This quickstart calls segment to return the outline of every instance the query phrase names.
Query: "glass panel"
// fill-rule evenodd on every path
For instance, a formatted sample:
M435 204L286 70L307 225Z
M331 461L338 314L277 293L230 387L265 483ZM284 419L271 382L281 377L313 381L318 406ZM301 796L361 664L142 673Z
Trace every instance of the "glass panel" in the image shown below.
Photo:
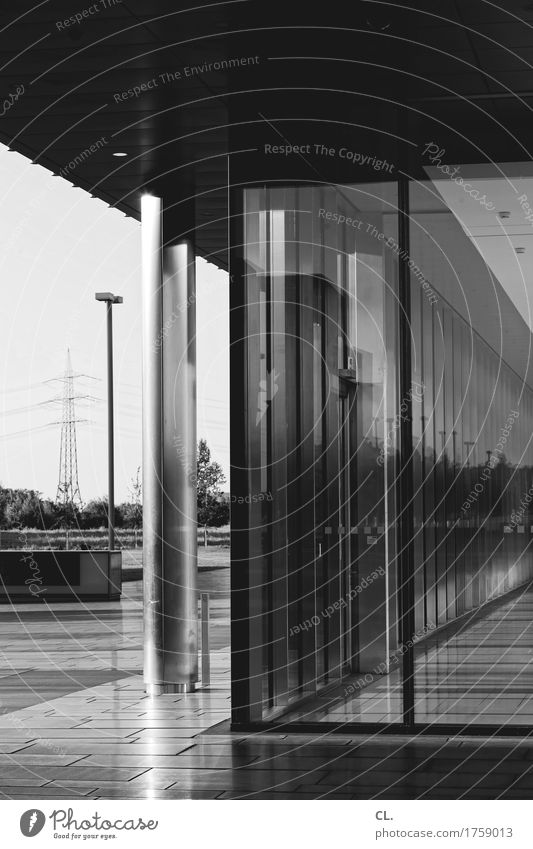
M532 474L531 447L533 392L520 376L521 345L528 345L529 330L487 262L491 248L478 249L463 227L465 219L480 223L467 205L470 201L455 197L446 182L412 184L410 192L410 258L413 310L412 319L414 346L420 347L422 364L413 355L413 380L423 383L421 413L413 408L413 434L415 448L422 432L422 469L414 456L415 494L422 479L424 528L422 553L415 537L415 571L420 561L424 563L424 582L415 574L415 605L417 629L423 622L424 634L415 634L415 722L442 725L530 725L533 719L531 679L524 661L533 648L533 630L530 626L531 583L533 578L531 507L533 491L528 495ZM419 503L415 500L415 535L418 527ZM510 267L516 258L511 244ZM419 328L418 298L422 299ZM503 268L500 254L496 263Z
M254 583L249 590L255 617L261 624L262 643L249 651L250 680L262 680L258 711L263 720L283 714L300 721L357 721L396 722L402 719L398 616L396 596L395 489L398 441L397 366L397 302L398 246L396 185L392 184L251 189L244 191L243 265L247 363L242 372L248 416L243 447L252 503L247 512L249 548L254 554ZM252 633L257 641L257 620Z

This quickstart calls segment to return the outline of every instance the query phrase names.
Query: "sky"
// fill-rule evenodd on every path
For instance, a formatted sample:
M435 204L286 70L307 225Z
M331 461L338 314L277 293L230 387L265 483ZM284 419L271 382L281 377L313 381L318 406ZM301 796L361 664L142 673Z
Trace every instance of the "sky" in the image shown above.
M106 339L105 306L94 299L95 291L111 291L124 297L124 304L114 307L115 425L116 503L129 498L132 480L141 464L141 323L140 224L16 152L0 147L0 478L0 486L36 489L46 497L55 498L59 469L62 378L69 348L75 380L76 408L79 483L83 502L107 493L106 374ZM220 462L229 480L229 347L228 274L199 258L197 276L198 437L206 437L214 459Z

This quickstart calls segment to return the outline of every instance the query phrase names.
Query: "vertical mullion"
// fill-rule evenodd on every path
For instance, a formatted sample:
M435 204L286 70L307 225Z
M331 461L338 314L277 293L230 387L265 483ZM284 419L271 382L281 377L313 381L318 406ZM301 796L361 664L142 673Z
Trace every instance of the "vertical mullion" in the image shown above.
M414 633L414 568L413 545L413 502L412 423L411 382L410 279L408 262L401 259L399 266L399 398L407 407L406 414L400 418L399 472L397 480L398 515L398 556L400 603L400 633L403 652L402 657L403 723L407 726L414 726L414 650L412 640ZM409 258L409 183L407 178L402 176L398 182L399 228L399 244L402 257Z
M259 281L254 277L247 278L246 246L247 242L245 196L243 190L235 189L231 194L230 237L230 267L235 281L230 287L230 411L231 493L245 493L250 491L252 470L257 454L257 428L253 427L255 403L251 409L250 383L257 383L257 375L252 372L259 360L256 353L260 331L258 304ZM234 502L231 506L231 616L232 724L238 724L262 720L263 632L264 601L262 591L264 583L263 558L257 535L249 530L258 524L255 505L249 506L242 498L242 503Z

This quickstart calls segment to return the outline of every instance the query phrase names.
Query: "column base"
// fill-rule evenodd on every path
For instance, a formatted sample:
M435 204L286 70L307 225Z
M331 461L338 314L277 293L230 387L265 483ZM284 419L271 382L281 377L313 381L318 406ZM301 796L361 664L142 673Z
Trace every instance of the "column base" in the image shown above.
M195 683L165 683L163 684L145 684L145 690L148 696L156 696L166 694L186 694L195 692Z

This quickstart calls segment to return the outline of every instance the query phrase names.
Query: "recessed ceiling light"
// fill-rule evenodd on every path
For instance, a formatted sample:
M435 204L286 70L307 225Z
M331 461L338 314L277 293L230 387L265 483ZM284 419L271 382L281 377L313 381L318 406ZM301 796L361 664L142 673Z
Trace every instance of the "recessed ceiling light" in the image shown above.
M500 218L505 219L510 218L511 213L509 212L511 211L501 211L498 213Z
M125 152L115 152L114 151L113 156L118 157L126 157L128 154Z
M524 254L526 249L524 248L526 247L515 247L515 252L518 254Z

